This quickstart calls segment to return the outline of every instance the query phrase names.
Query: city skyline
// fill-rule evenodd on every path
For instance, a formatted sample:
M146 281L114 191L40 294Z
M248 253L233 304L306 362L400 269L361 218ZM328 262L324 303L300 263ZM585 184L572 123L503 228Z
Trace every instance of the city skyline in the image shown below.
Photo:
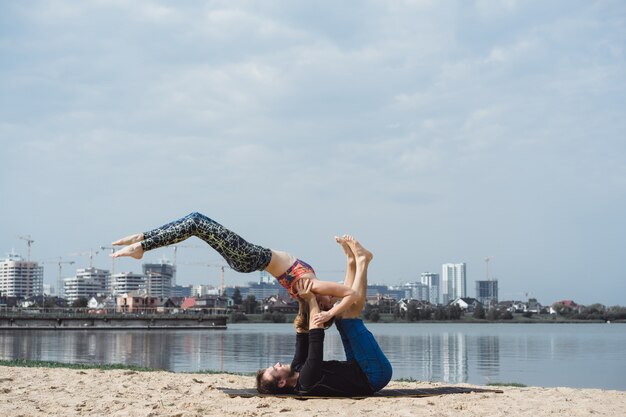
M34 273L32 279L40 283L41 291L32 293L28 296L44 294L63 297L71 301L88 294L88 296L114 294L118 295L139 290L146 290L149 295L162 297L173 296L176 288L212 288L219 293L222 282L218 284L198 283L177 283L176 267L168 260L163 258L158 262L141 262L142 272L108 270L91 266L87 268L77 268L74 275L61 277L64 284L63 294L59 294L59 288L43 281L43 272L45 268L34 260L30 260L31 265L37 263L36 268L31 268ZM498 279L475 280L476 287L474 295L467 293L467 277L464 263L454 264L447 263L442 265L442 275L423 271L417 280L408 280L387 284L368 282L368 288L386 287L391 293L399 291L404 293L403 298L427 301L434 305L445 305L458 298L475 298L487 305L483 299L491 298L500 301L526 301L532 298L549 305L564 299L552 300L544 300L530 293L525 293L524 297L499 299L498 294ZM260 284L272 284L277 286L280 293L287 298L287 293L266 271L258 271L257 280L252 279L242 284L225 285L224 289L230 291L237 287L243 288ZM19 270L23 270L27 261L17 253L13 253L5 259L0 258L0 266L16 261L20 263ZM0 295L7 295L6 291L2 291L6 279L15 278L15 273L8 273L0 267ZM23 282L17 286L23 288ZM46 292L46 288L55 290ZM261 293L268 293L265 288ZM252 274L246 274L250 279ZM479 290L479 283L483 288ZM488 283L488 289L484 286Z
M34 0L30 2L0 2L2 64L0 68L0 190L0 256L14 248L27 257L27 239L32 239L31 257L45 262L45 282L54 282L59 256L73 269L90 265L109 269L111 241L147 230L197 211L212 218L254 244L290 252L314 267L321 279L339 281L346 261L333 236L351 233L375 254L369 270L370 282L418 281L423 271L440 273L442 263L466 262L469 283L484 276L486 256L491 276L499 282L500 299L521 299L527 294L546 300L571 299L581 303L621 304L626 288L626 276L619 263L626 234L626 141L622 138L626 127L626 34L624 1L540 1L362 2L359 7L335 2L294 2L194 1L175 3L160 0L79 2ZM219 283L220 270L192 263L221 264L221 258L203 242L192 238L177 253L179 272L193 282ZM146 253L146 262L175 257L171 247ZM116 271L140 271L136 260L124 259L115 262ZM245 283L250 277L225 270L226 283Z

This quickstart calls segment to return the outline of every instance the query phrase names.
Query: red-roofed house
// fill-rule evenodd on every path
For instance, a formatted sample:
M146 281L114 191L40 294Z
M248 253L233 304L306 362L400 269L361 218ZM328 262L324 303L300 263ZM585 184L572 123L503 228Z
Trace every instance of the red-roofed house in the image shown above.
M181 309L186 310L192 308L196 305L196 298L194 297L186 297L181 305Z

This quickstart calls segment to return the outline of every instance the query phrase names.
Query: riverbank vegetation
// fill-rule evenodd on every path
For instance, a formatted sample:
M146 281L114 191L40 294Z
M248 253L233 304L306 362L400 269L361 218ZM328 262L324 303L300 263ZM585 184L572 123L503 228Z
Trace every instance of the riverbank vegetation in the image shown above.
M607 307L597 304L574 310L562 308L555 313L513 312L503 309L484 309L481 305L471 312L465 311L455 305L445 307L419 308L409 305L406 311L393 310L389 312L382 312L378 306L367 304L361 316L365 321L373 323L440 322L485 323L497 322L502 323L583 323L626 322L626 307L617 306ZM293 321L295 315L276 312L260 314L245 314L241 312L236 312L229 315L229 323L284 323Z

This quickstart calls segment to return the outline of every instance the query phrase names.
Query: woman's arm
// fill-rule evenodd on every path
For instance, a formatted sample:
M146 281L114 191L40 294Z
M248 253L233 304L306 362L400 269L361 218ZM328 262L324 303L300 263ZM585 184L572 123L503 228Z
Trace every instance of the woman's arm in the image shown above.
M299 306L299 310L297 315L294 321L294 326L297 333L308 333L309 329L309 322L307 312L307 302L300 297L295 298L297 299ZM303 288L304 283L296 282L296 288L299 293L303 291L309 291L311 286L308 282Z
M313 290L314 285L317 280L305 279L307 278L299 280L296 284L296 289L298 293L298 299L303 301L308 306L309 318L309 329L319 328L323 328L322 326L313 323L313 316L319 314L320 310L315 296L316 294ZM302 304L300 306L302 309Z
M321 312L315 316L309 309L309 315L316 325L320 325L334 317L340 315L358 300L358 296L354 290L341 284L326 281L316 280L311 280L312 284L311 291L319 295L326 295L342 299L339 303L332 307L329 311Z

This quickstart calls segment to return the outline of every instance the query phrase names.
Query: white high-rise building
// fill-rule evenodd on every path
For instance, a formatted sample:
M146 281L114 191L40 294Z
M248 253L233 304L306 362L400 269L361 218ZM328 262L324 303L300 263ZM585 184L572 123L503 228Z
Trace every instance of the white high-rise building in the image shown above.
M76 276L63 279L63 296L70 303L80 298L89 298L98 295L105 295L109 293L109 288L107 284L110 275L109 271L92 267L88 268L76 269Z
M131 272L122 272L114 274L111 278L113 293L112 295L117 296L146 289L146 276L142 274L139 274Z
M43 294L47 296L56 295L55 288L50 284L43 284Z
M428 301L432 304L437 306L440 302L440 278L439 274L425 272L421 274L421 283L428 287Z
M39 266L38 262L26 261L20 256L11 251L4 260L0 260L0 295L14 297L16 296L29 297L43 294L43 266Z
M219 295L219 288L209 285L193 285L192 290L192 296L199 297L203 297L209 295Z
M460 263L455 264L451 263L447 263L442 265L442 303L445 305L459 297L466 297L466 263Z

